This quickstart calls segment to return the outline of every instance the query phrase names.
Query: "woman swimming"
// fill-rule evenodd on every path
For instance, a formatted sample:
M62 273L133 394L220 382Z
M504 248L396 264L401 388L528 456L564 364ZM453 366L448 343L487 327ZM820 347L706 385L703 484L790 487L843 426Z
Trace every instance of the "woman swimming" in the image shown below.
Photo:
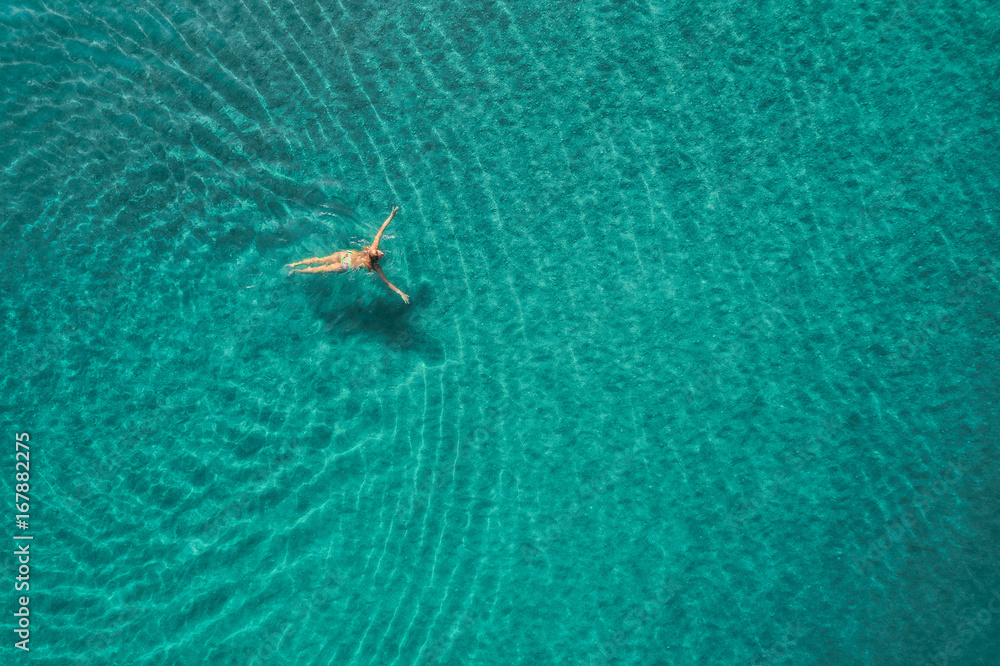
M384 257L384 253L378 250L379 243L384 231L400 208L394 207L389 216L382 225L370 246L366 246L361 250L351 250L339 251L326 257L320 258L316 257L285 265L289 268L304 264L317 264L319 265L303 269L297 269L290 272L309 273L316 273L331 272L342 273L354 269L365 268L376 273L389 288L402 297L405 303L409 304L409 297L399 289L388 281L377 262Z

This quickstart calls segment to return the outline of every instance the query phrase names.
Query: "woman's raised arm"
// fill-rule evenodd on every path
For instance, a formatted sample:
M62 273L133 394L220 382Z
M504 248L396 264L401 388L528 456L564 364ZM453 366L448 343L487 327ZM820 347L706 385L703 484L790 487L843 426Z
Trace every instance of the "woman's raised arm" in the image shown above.
M370 247L373 252L377 252L379 243L382 235L384 231L399 209L398 206L393 208L388 218L386 219L377 233Z

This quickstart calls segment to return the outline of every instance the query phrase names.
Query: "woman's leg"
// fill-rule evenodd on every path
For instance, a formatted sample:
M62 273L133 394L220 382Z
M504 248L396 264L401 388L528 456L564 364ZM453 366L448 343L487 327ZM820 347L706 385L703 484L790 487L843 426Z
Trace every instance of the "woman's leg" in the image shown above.
M311 267L304 269L296 269L289 272L293 273L297 272L302 273L313 273L332 272L341 273L347 270L342 264L338 263L334 264L330 263L324 265Z
M325 257L317 257L306 259L296 262L290 264L286 264L286 268L292 267L304 264L318 264L322 265L331 264L339 264L346 251L339 251Z

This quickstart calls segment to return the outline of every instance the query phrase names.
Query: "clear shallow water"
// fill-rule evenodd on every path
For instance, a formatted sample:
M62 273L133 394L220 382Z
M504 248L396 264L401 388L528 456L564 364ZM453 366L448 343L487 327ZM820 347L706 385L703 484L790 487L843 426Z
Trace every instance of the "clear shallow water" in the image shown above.
M919 664L950 648L949 663L988 664L997 652L997 493L998 280L997 9L990 3L766 3L752 10L730 2L564 6L488 3L402 8L333 2L88 5L31 2L2 8L0 153L4 432L33 435L33 661L42 664L403 664L420 663ZM282 276L281 265L369 239L394 203L403 207L385 242L387 275L414 299L408 308L373 278ZM4 639L4 659L25 660Z

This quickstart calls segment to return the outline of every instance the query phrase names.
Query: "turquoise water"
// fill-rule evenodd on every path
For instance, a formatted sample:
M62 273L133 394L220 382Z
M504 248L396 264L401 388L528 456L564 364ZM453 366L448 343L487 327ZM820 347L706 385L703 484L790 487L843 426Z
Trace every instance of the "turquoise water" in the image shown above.
M31 433L31 655L14 650L11 615L3 626L3 663L79 664L994 664L1000 648L998 413L1000 269L999 10L994 2L729 2L373 4L322 0L102 4L30 0L0 8L0 212L3 437ZM386 275L413 298L409 307L371 276L284 276L284 263L364 244L395 204L402 208L382 244ZM3 612L14 612L17 595L4 583Z

